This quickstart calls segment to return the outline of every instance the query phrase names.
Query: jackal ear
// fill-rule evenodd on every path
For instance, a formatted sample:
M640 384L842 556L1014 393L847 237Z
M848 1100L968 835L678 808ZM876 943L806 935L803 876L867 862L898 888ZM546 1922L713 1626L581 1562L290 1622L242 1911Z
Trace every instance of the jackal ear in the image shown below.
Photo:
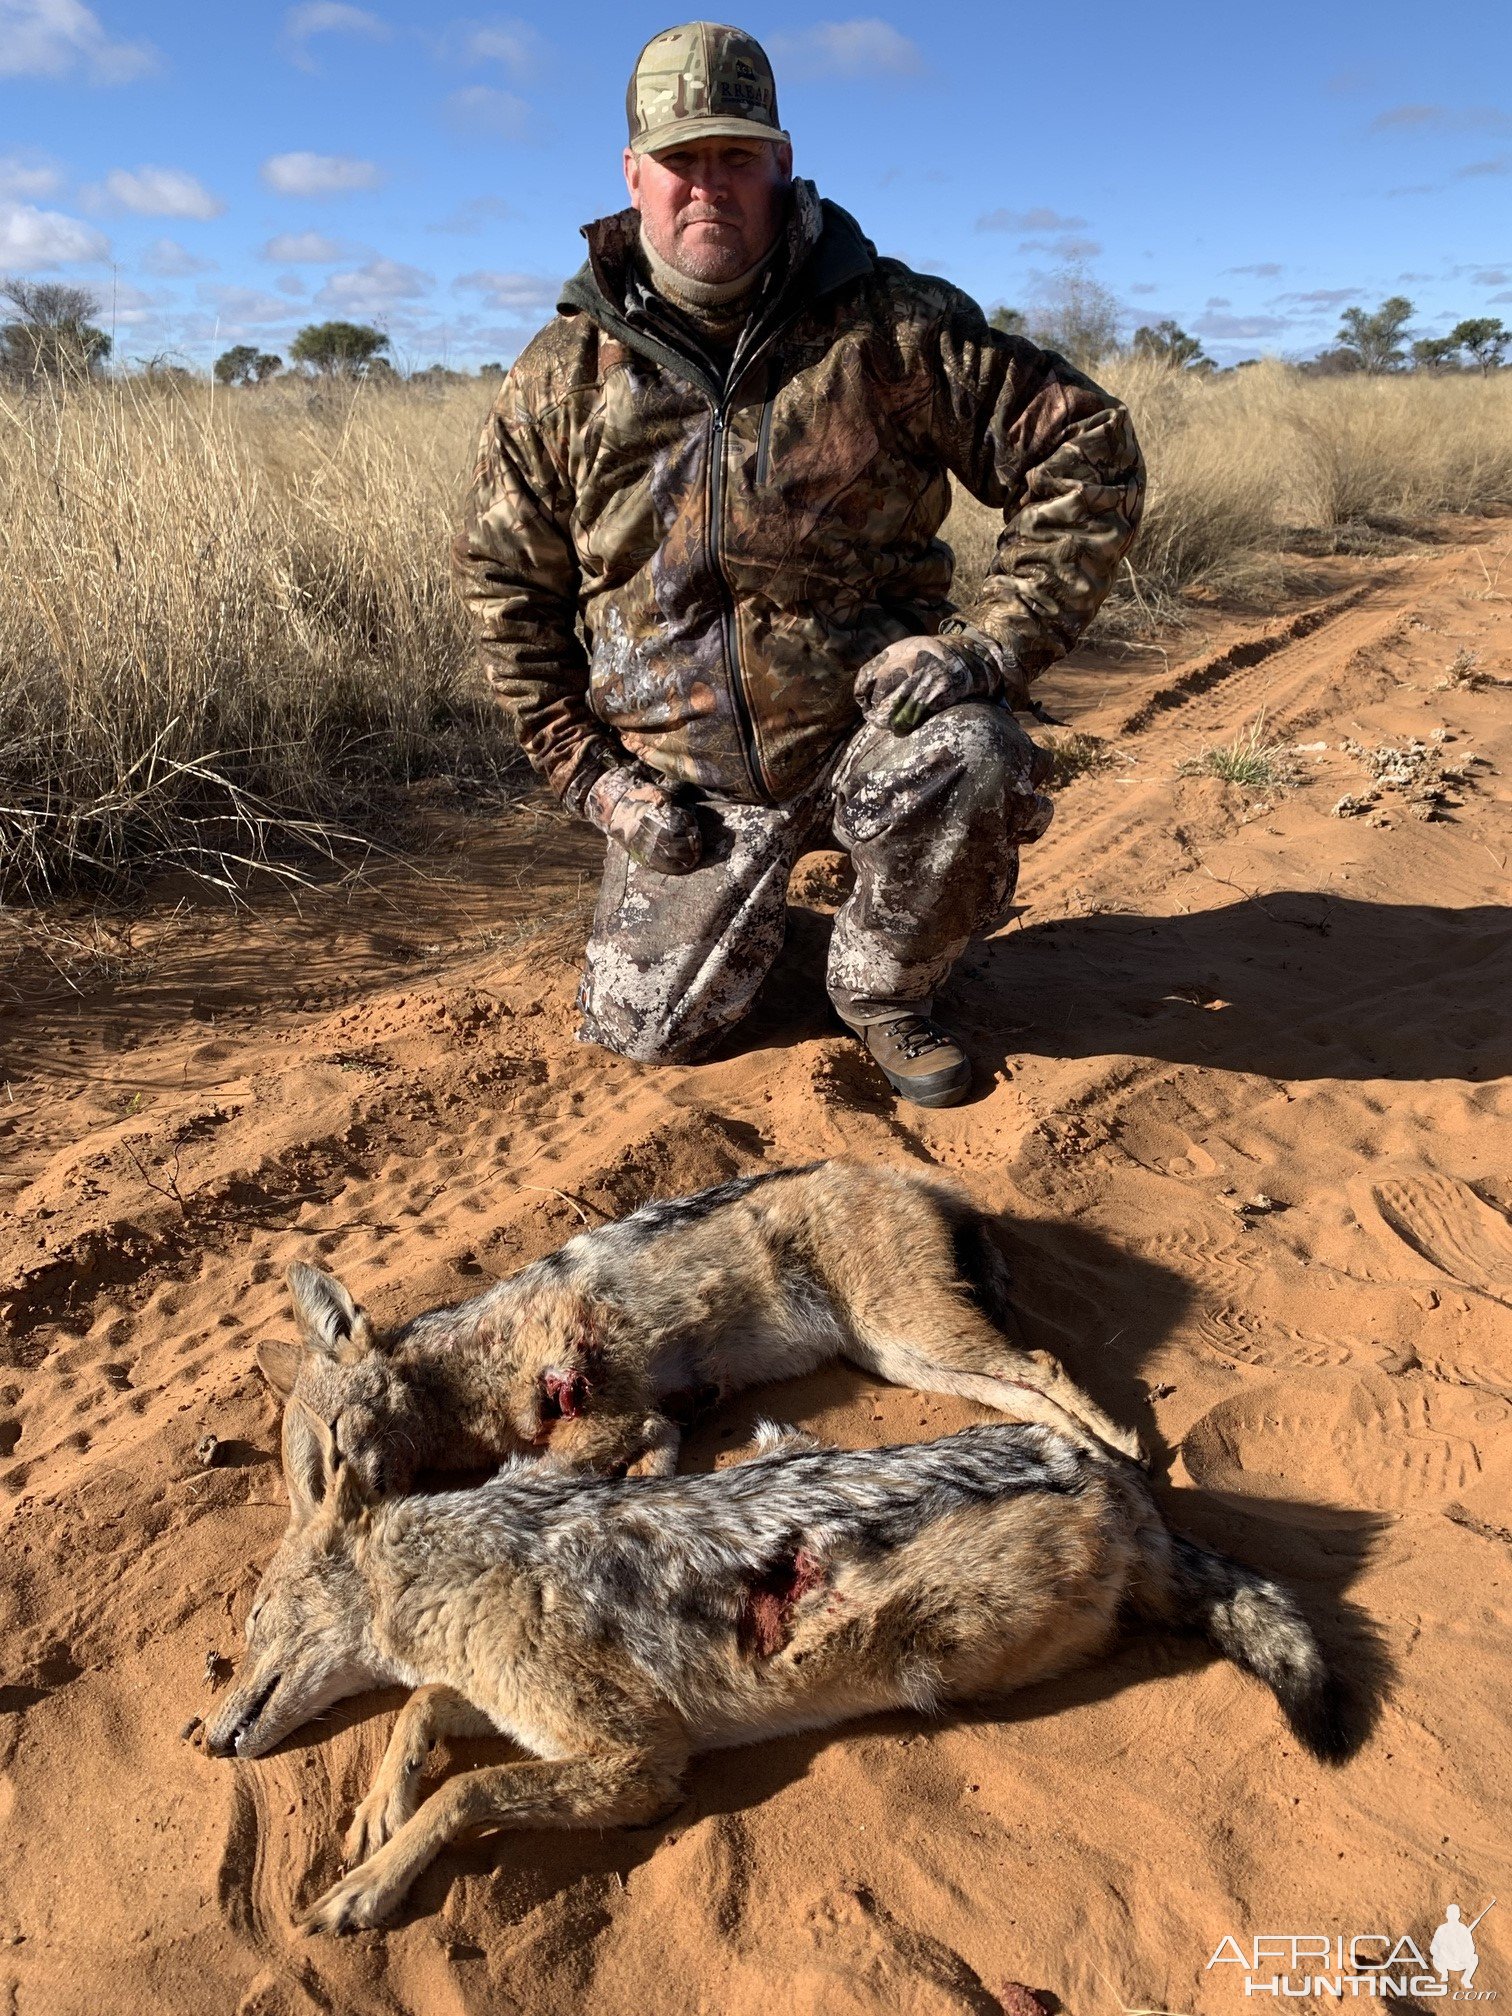
M336 1277L298 1261L288 1269L287 1281L301 1335L306 1347L345 1364L353 1361L374 1345L371 1322Z
M333 1428L297 1398L291 1398L285 1408L282 1425L282 1465L294 1520L302 1524L323 1504L342 1468L336 1442Z
M344 1459L339 1462L331 1488L331 1496L337 1518L342 1524L350 1524L371 1509L372 1502L354 1464Z
M292 1391L303 1354L303 1347L283 1340L263 1340L256 1348L256 1360L274 1393L280 1398L287 1400Z

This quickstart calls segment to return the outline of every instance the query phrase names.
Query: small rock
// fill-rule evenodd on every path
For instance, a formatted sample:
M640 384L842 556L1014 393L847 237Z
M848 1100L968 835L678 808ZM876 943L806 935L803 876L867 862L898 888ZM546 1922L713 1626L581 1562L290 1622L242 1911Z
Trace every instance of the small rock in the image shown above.
M229 1678L232 1671L232 1663L217 1651L213 1649L206 1654L204 1673L205 1683L213 1688L222 1685Z
M1266 1216L1287 1208L1284 1204L1262 1192L1257 1194L1237 1208L1241 1215L1251 1217Z
M221 1447L218 1437L213 1433L206 1433L196 1445L195 1455L202 1467L212 1467L218 1462Z
M190 1741L203 1725L202 1718L195 1714L186 1723L179 1732L179 1741Z
M1036 1993L1023 1984L1009 1981L1002 1983L997 1992L999 2001L1005 2016L1046 2016L1045 2005Z

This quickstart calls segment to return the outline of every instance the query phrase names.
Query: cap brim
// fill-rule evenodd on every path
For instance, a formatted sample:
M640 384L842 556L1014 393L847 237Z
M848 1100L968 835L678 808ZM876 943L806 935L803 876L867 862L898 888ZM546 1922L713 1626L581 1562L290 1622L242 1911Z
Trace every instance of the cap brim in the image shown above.
M633 152L655 154L702 140L721 138L734 138L751 142L790 143L790 135L785 131L770 127L760 121L730 117L706 116L687 119L655 130L630 143Z

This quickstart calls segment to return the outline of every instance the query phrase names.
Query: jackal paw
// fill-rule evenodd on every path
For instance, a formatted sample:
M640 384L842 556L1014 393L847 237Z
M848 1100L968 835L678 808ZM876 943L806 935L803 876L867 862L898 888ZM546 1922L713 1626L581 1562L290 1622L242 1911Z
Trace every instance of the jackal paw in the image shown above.
M625 1474L630 1477L670 1477L676 1474L678 1449L661 1447L646 1451L627 1466Z
M356 1810L343 1842L343 1867L350 1872L366 1861L388 1842L415 1812L418 1802L415 1794L420 1772L418 1766L391 1785L376 1785Z
M364 1864L331 1887L312 1907L301 1922L301 1929L307 1934L322 1932L339 1934L374 1928L386 1922L402 1902L404 1890L384 1881L373 1865Z
M1147 1469L1151 1467L1151 1456L1136 1431L1106 1420L1102 1428L1096 1431L1109 1445L1141 1467Z

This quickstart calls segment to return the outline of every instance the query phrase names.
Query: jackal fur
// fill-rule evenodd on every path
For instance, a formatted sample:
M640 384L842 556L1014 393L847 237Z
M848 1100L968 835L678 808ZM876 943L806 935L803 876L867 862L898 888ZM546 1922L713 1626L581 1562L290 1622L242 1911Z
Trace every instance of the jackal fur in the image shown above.
M1014 1418L1092 1434L1137 1459L1138 1437L1103 1412L1048 1353L1016 1349L993 1319L1006 1313L1009 1276L980 1211L938 1179L834 1160L734 1180L681 1199L651 1203L621 1219L590 1230L471 1300L423 1314L384 1336L334 1277L298 1263L288 1276L302 1343L264 1343L258 1357L274 1389L304 1403L284 1417L284 1471L319 1476L319 1454L308 1441L307 1415L334 1426L340 1448L376 1495L405 1491L418 1470L479 1469L520 1453L537 1453L559 1468L671 1476L685 1423L700 1407L758 1383L792 1377L842 1358L891 1383L967 1397Z
M1310 1628L1278 1585L1167 1530L1140 1469L1091 1440L1036 1425L992 1423L919 1445L856 1452L783 1445L715 1473L665 1479L565 1476L535 1462L514 1462L478 1489L374 1501L324 1423L309 1419L324 1470L316 1493L291 1479L292 1519L248 1617L249 1661L205 1735L213 1755L256 1758L344 1695L395 1682L415 1688L345 1842L349 1873L314 1904L307 1928L339 1931L380 1924L397 1909L422 1870L455 1837L476 1827L594 1827L650 1821L672 1809L691 1754L889 1709L996 1695L1099 1655L1129 1613L1198 1631L1272 1688L1296 1733L1322 1758L1343 1755L1335 1687ZM420 1800L428 1750L444 1734L505 1733L537 1760L463 1772Z

